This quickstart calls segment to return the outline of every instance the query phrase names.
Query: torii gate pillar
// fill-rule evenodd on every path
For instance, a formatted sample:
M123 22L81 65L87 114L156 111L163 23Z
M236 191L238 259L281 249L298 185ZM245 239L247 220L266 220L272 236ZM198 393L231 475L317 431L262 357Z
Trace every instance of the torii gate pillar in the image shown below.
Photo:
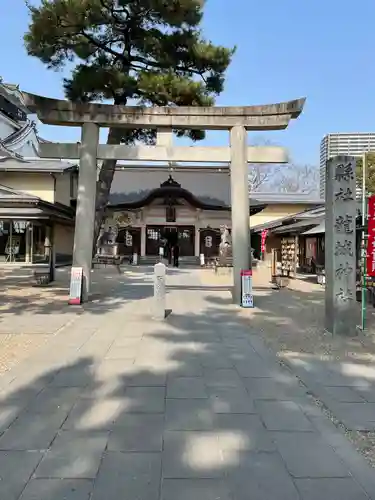
M236 126L231 128L230 133L231 157L231 169L230 173L231 185L231 205L232 239L233 271L233 299L235 304L241 304L241 270L246 270L251 267L250 250L249 205L248 178L247 147L247 132L244 126Z
M97 170L97 151L99 140L99 126L94 123L83 123L82 128L80 155L80 162L78 186L76 214L76 221L74 237L73 260L73 266L81 267L83 271L82 294L82 301L85 302L89 299L91 284L92 252L95 216L96 196Z

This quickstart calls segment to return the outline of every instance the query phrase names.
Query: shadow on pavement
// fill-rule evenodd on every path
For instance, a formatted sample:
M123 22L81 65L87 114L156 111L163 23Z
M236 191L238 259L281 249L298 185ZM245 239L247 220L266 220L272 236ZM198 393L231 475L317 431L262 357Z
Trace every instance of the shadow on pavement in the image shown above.
M275 498L279 500L308 500L344 497L349 500L365 500L369 498L352 478L349 469L318 432L315 423L323 418L306 396L306 389L263 348L256 335L249 331L249 321L227 305L226 291L220 290L206 297L202 310L189 309L188 302L197 298L197 290L187 285L184 294L185 301L163 324L126 317L115 311L111 311L110 324L103 321L86 337L82 331L57 337L54 351L48 357L41 353L28 364L28 370L3 386L0 411L0 497L9 500L79 500L213 500L261 500ZM133 297L142 292L128 291ZM272 311L265 312L271 321Z

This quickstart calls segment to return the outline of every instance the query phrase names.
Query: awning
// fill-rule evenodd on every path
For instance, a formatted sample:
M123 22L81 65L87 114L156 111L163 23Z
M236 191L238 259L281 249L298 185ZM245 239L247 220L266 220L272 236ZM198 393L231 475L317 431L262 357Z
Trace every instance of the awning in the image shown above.
M309 227L319 223L319 220L305 219L306 220L301 220L292 224L282 226L271 231L275 234L296 233L300 233L305 229Z
M253 226L250 227L250 231L256 233L258 233L264 230L270 230L277 227L282 226L284 221L288 219L290 217L284 217L286 218L282 218L271 221Z
M325 222L323 221L317 226L301 234L306 235L310 235L325 234Z

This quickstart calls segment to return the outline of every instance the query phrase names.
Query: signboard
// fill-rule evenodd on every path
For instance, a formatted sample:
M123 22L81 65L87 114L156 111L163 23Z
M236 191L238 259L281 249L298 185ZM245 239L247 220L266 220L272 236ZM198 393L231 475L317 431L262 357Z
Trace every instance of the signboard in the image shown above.
M252 270L241 270L241 306L244 308L253 308L254 306L253 302L252 285Z
M71 270L70 292L69 297L69 305L80 305L82 300L82 289L83 267L72 267Z
M266 245L266 239L268 234L268 230L263 230L261 233L261 253L263 254L265 253Z
M369 196L368 205L368 233L367 256L367 276L371 277L375 277L375 195Z

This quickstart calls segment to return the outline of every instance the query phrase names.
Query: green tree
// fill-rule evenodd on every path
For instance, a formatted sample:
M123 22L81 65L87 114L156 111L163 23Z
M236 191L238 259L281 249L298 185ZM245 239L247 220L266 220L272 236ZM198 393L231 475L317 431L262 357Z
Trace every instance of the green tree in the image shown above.
M366 191L370 194L375 194L375 153L367 153L366 185ZM362 169L363 161L362 157L357 157L356 167L357 183L358 187L362 186L363 171Z
M64 79L65 96L73 102L110 101L117 105L192 106L213 106L215 97L223 90L224 76L235 50L217 46L204 39L200 27L203 15L204 0L41 0L38 6L29 6L31 20L24 38L27 53L38 58L51 69L60 70L67 67L71 75ZM117 161L104 161L98 179L94 241L96 241L105 212ZM151 130L129 130L110 128L107 144L133 144L136 140L150 144L154 142L155 132ZM204 138L204 131L194 130L177 130L177 136L187 136L196 141Z

